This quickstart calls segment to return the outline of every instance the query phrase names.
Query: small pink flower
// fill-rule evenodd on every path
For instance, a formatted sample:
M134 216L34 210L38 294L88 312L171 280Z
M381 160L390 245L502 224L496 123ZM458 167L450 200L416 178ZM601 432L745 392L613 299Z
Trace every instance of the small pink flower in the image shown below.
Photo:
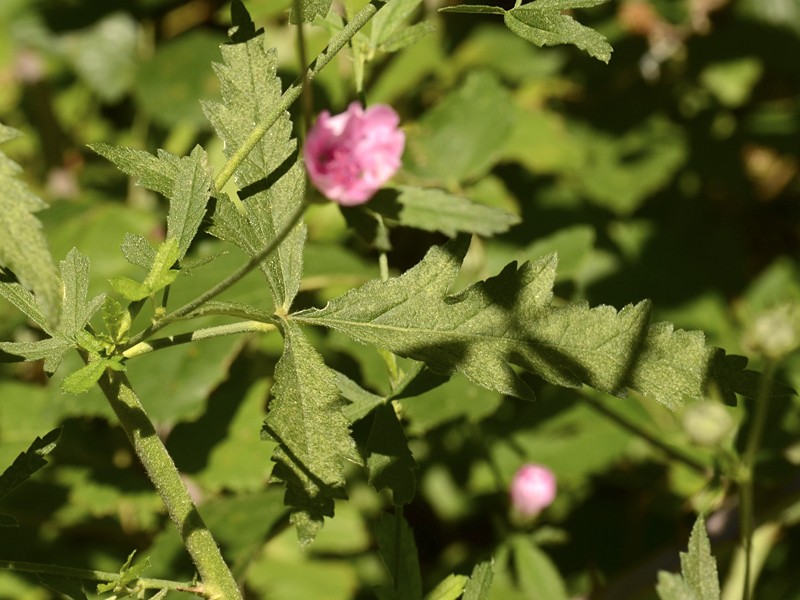
M356 205L366 202L399 169L405 142L405 135L398 127L400 118L391 107L384 105L374 105L365 110L356 102L352 102L346 112L333 116L327 111L323 111L309 131L304 148L304 158L311 181L328 198L344 206Z
M516 513L523 517L532 517L551 504L555 497L557 488L555 475L546 467L534 464L526 464L519 469L514 476L510 489L511 501Z

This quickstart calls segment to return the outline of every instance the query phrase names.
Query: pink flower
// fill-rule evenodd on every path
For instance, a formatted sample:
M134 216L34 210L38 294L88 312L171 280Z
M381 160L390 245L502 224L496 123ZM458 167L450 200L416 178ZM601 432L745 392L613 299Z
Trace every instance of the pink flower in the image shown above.
M365 110L356 102L352 102L346 112L333 116L327 111L323 111L308 133L304 149L304 158L311 181L326 197L342 205L349 206L364 203L399 169L405 142L405 134L398 129L399 117L391 107L384 105L374 105Z
M551 504L555 497L557 488L555 475L546 467L534 464L526 464L519 469L514 476L510 489L511 501L516 513L523 517L532 517Z

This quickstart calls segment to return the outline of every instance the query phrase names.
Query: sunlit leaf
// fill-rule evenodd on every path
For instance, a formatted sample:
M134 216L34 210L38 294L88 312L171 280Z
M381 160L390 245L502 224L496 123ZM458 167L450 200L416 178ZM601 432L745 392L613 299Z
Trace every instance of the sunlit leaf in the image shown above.
M310 309L292 315L297 322L321 325L335 329L363 343L384 348L396 354L425 362L434 371L445 374L460 372L477 385L506 394L531 399L533 392L511 367L512 363L554 384L572 388L584 384L621 396L628 387L672 407L680 406L684 397L703 397L710 379L721 374L717 367L720 351L705 345L704 338L699 332L674 331L669 324L650 325L649 303L644 302L617 310L607 306L592 307L580 302L563 305L551 305L556 263L554 255L523 265L509 264L500 274L451 297L448 293L467 248L467 242L463 238L444 247L431 249L421 263L400 276L386 281L373 281L334 300L322 309Z
M33 214L47 207L46 203L33 194L18 177L21 170L19 166L0 151L0 266L9 268L16 276L23 287L32 290L42 313L53 327L58 322L60 305L60 285L56 269L39 221ZM0 145L19 136L15 130L0 124Z
M534 0L533 2L511 9L504 14L505 25L515 34L539 46L547 46L563 44L572 44L585 51L592 56L606 63L610 60L612 49L603 35L594 30L579 23L570 16L561 12L568 9L589 7L604 3L608 0Z
M264 425L263 434L279 444L272 457L276 464L272 476L287 482L286 503L293 508L292 521L297 527L301 543L309 543L322 525L323 516L333 516L333 497L342 494L344 481L344 460L361 463L349 431L349 425L342 411L344 405L339 395L333 371L327 367L296 324L288 322L285 326L285 341L284 352L275 369L275 383L272 389L273 396Z
M240 247L251 256L258 254L277 234L304 201L305 177L296 153L296 143L292 136L292 122L285 112L261 139L233 175L244 207L244 215L231 202L219 201L211 233ZM224 64L214 66L222 87L223 103L204 103L206 115L225 144L225 152L229 158L245 143L255 124L261 122L278 103L281 95L281 82L277 74L277 57L274 49L265 47L266 41L263 34L246 42L221 46ZM267 279L276 306L288 309L298 289L302 272L302 251L306 233L305 224L295 226L277 250L260 265Z

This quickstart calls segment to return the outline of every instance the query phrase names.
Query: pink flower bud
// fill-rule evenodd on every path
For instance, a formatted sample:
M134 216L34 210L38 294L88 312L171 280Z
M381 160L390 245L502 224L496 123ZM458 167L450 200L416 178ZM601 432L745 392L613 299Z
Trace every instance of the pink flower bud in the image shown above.
M517 514L523 517L533 517L553 502L556 494L556 478L552 471L543 466L534 464L526 464L517 471L511 484L510 491L512 505Z
M333 116L327 111L323 111L309 131L304 148L304 158L311 181L326 197L342 205L349 206L364 203L399 169L405 142L405 135L398 127L400 118L391 107L384 105L374 105L365 110L356 102L352 102L346 112Z

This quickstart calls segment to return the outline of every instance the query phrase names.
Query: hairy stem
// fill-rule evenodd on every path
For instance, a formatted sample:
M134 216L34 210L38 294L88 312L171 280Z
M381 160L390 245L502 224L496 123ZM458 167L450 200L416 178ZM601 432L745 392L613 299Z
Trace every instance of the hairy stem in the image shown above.
M332 59L374 15L378 8L379 0L374 0L353 16L349 23L331 39L327 47L315 59L304 74L299 77L283 94L279 103L267 116L262 122L258 124L247 139L236 151L217 176L214 183L217 190L221 190L232 176L238 167L266 133L289 107L300 97L305 83L313 80Z
M155 486L195 565L205 586L205 596L211 600L242 600L241 593L210 532L202 520L176 467L124 373L108 370L98 381L101 389L115 412L148 476Z
M106 582L112 582L117 580L121 574L108 572L60 566L56 565L14 561L0 560L0 569L14 571L57 576L72 579ZM135 587L142 590L147 589L165 589L188 592L201 596L205 595L205 590L203 586L190 582L179 582L168 580L145 578L137 578L135 582Z
M123 357L130 359L160 349L177 345L218 337L243 333L267 333L277 330L276 325L254 321L246 321L237 323L205 328L186 333L156 339L149 342L141 342L123 352Z
M756 456L759 450L768 412L772 379L777 367L776 362L771 360L766 363L762 377L758 395L755 401L755 412L748 436L742 460L742 471L739 483L740 495L740 508L742 544L744 551L744 576L742 596L743 600L751 600L751 585L752 541L755 515L753 483Z

